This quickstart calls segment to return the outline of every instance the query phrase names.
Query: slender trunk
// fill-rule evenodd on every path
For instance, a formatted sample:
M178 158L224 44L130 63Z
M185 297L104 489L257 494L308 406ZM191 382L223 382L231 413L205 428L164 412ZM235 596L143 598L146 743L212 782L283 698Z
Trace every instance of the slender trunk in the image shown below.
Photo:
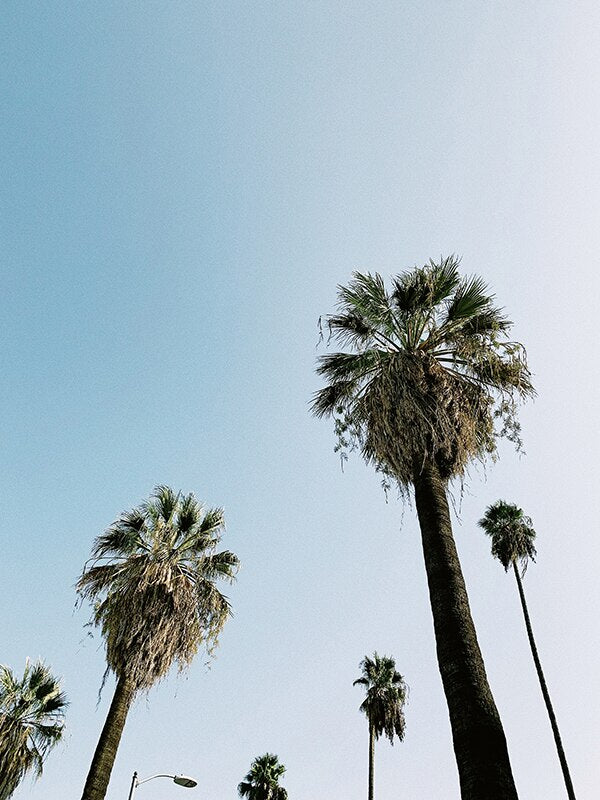
M517 795L509 759L506 741L500 718L490 689L470 610L465 584L452 532L445 485L435 464L428 463L415 477L415 498L421 533L433 617L438 663L448 707L459 777L462 800L516 800Z
M369 721L369 755L368 800L374 800L374 763L375 741L374 730L373 726Z
M103 729L98 742L84 788L81 800L104 800L108 786L114 762L129 708L135 694L132 684L125 677L120 677L118 681Z
M541 689L549 717L562 770L567 793L569 800L576 800L573 786L556 719L550 698L542 668L534 638L522 583L516 563L513 560L513 568L517 583L529 641Z

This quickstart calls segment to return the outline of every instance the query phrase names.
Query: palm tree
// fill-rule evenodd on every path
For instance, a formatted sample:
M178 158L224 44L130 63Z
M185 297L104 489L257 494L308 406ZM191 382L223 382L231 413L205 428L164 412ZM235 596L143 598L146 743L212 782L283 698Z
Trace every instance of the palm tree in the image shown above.
M136 694L149 688L164 677L175 661L181 671L188 666L201 645L211 652L230 613L229 601L215 586L218 579L232 581L239 564L237 557L229 551L215 552L224 528L222 509L205 510L192 494L182 495L165 486L158 486L149 500L131 511L125 513L95 540L91 563L87 565L76 586L81 597L94 601L93 623L99 627L105 640L107 669L116 675L117 684L107 718L96 749L82 795L82 800L103 800L129 708Z
M500 561L506 572L512 566L517 584L529 642L541 689L550 721L566 788L569 800L575 800L575 794L555 715L550 698L534 638L522 582L522 577L526 571L529 560L535 561L536 550L533 543L536 535L531 519L518 506L499 500L487 508L484 516L479 522L479 526L492 538L492 555Z
M279 785L279 781L286 770L285 766L280 763L277 755L268 753L256 758L252 763L249 771L238 786L238 796L252 800L287 800L287 792L285 788Z
M321 356L317 372L329 382L315 394L312 407L316 416L333 416L342 451L354 448L389 481L394 481L404 494L413 486L420 527L433 617L439 667L448 706L463 800L514 800L516 793L502 724L490 690L469 607L468 599L451 527L447 496L448 482L463 477L469 462L495 454L497 432L519 442L516 400L534 394L522 346L506 338L511 325L496 306L484 283L478 277L460 278L457 259L452 257L396 276L388 293L381 275L355 273L349 285L339 287L338 313L326 317L330 336L350 350Z
M27 772L33 772L36 778L41 777L44 762L48 754L61 738L64 728L64 713L68 704L59 682L40 659L34 665L27 659L22 679L17 678L7 666L0 664L0 800L6 800L10 798Z
M367 717L369 725L369 767L368 800L374 800L374 757L375 741L384 733L393 746L394 735L402 742L405 730L404 705L408 690L403 678L395 667L395 661L392 657L380 656L375 651L373 658L365 657L361 663L362 676L352 684L366 686L366 697L360 707Z

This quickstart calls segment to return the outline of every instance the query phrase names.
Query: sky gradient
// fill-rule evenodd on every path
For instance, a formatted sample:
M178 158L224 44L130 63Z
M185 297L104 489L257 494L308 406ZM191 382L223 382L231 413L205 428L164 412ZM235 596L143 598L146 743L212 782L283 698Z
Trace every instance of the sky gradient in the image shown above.
M382 493L377 476L353 458L341 472L331 425L308 414L318 347L317 319L335 308L336 286L360 268L391 275L447 253L460 253L464 272L484 276L526 347L539 397L521 411L526 457L502 445L498 464L473 469L463 495L456 487L457 541L488 676L502 717L521 800L562 800L565 792L524 629L514 580L490 556L489 543L475 523L498 497L522 506L538 532L538 562L527 571L525 589L578 800L593 800L600 782L597 728L599 636L598 437L599 373L595 341L599 293L600 109L600 8L593 2L135 2L8 2L2 5L3 48L1 133L3 288L0 439L4 554L0 564L5 609L0 619L1 662L20 672L26 658L41 655L62 678L71 702L64 741L50 756L41 782L24 781L15 800L79 797L112 692L111 679L96 706L104 665L101 639L84 628L90 609L75 610L74 586L97 534L163 482L225 509L228 530L222 543L243 561L237 584L228 592L235 610L213 662L198 656L187 677L169 677L131 710L109 788L108 800L126 797L132 773L184 772L200 781L192 797L231 799L254 757L270 750L284 763L290 800L361 800L366 794L368 737L355 680L362 657L375 651L393 655L410 688L405 742L376 748L376 798L459 798L458 783L440 678L414 508ZM182 790L157 781L139 788L139 800L179 797Z

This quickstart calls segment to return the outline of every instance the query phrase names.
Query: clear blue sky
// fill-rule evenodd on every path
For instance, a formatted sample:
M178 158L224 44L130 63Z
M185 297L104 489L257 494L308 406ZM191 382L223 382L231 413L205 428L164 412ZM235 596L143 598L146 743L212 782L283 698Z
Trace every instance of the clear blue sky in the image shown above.
M42 781L24 784L14 797L53 800L79 797L113 685L95 705L105 663L100 639L86 636L87 609L74 610L74 584L95 538L119 513L145 499L156 483L168 483L227 510L226 544L244 565L231 596L235 611L210 670L199 657L186 678L171 678L138 701L128 720L107 798L125 798L132 772L181 771L199 778L198 798L231 799L252 758L268 750L281 756L291 800L362 800L366 792L367 727L359 712L358 663L367 652L392 653L411 688L405 743L377 747L377 797L459 798L447 713L437 669L419 538L412 508L384 498L376 477L356 461L340 472L330 425L310 418L319 315L333 310L335 287L357 267L392 274L442 254L461 253L465 271L483 274L515 323L514 335L526 344L540 397L522 413L526 458L503 448L501 463L471 476L456 534L487 669L505 726L521 800L563 800L564 788L524 632L514 582L489 555L489 543L474 524L487 505L500 497L522 505L538 529L538 563L527 572L526 591L579 800L595 797L600 783L597 724L600 695L598 676L598 365L597 349L600 171L599 128L600 10L595 2L108 2L2 3L2 268L0 457L3 461L0 660L20 671L26 656L43 656L62 677L71 701L65 742L50 756ZM157 781L139 789L139 798L180 797L181 790Z

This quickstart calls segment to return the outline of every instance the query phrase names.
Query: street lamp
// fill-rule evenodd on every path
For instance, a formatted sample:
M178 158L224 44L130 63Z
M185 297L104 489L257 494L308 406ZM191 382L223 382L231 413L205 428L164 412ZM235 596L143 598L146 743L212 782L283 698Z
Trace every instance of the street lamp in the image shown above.
M197 786L197 781L189 776L179 775L157 774L143 780L139 780L137 772L134 772L133 775L128 800L132 800L136 788L140 785L156 778L164 777L172 779L175 784L187 788L192 788Z

